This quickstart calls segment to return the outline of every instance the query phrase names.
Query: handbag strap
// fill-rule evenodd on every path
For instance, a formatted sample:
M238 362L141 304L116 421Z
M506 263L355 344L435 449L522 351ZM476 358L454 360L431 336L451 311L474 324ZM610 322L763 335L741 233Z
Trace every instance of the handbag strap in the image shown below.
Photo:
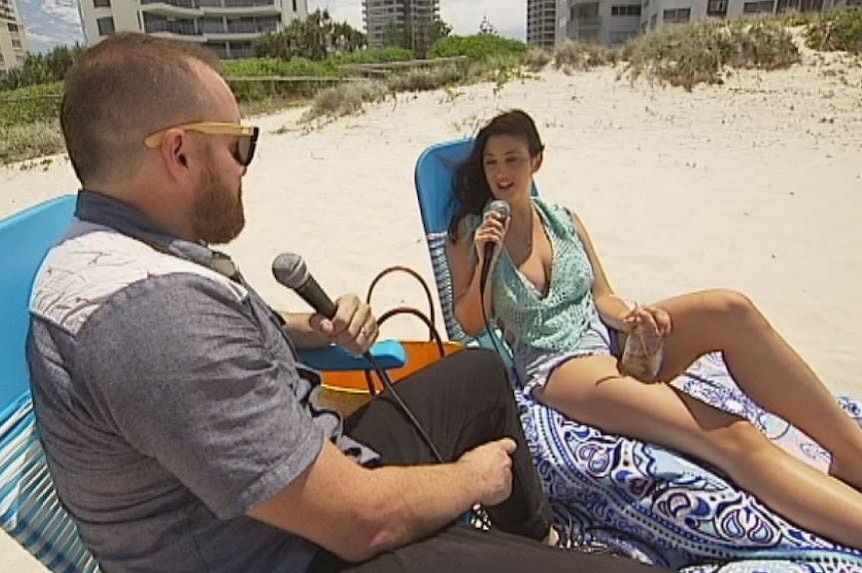
M377 274L370 284L366 296L366 303L370 305L373 292L375 288L382 278L394 272L401 272L406 273L416 279L420 284L425 292L429 311L427 317L424 315L421 316L429 327L429 341L440 340L439 334L437 334L434 325L436 322L432 295L428 285L421 275L411 268L399 265L394 265L383 270ZM384 321L383 317L389 315L393 311L389 311L378 320L378 325ZM402 309L406 309L410 307L397 307ZM411 309L417 312L416 309Z
M439 333L431 320L423 313L417 309L412 307L403 306L391 309L378 318L378 325L382 325L386 321L395 316L409 314L418 318L424 322L429 329L430 337L430 341L435 343L441 358L445 357L445 347ZM371 371L365 370L364 375L368 389L371 396L376 396L377 390Z

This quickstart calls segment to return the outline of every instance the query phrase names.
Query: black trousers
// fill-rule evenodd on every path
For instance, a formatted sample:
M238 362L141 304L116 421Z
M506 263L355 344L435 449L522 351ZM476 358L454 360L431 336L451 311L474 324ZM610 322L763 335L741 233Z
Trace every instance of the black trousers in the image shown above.
M514 438L518 446L513 458L513 491L509 499L497 506L486 508L494 526L494 531L482 532L463 524L452 524L428 538L377 556L363 563L347 563L323 549L311 566L310 573L350 572L383 572L440 573L464 571L498 573L532 571L602 572L655 571L630 560L604 555L590 555L551 548L541 542L548 532L551 522L550 510L524 439L506 368L495 353L468 348L417 373L397 385L397 391L426 430L445 461L455 461L465 452L483 443L504 437ZM410 465L435 463L434 456L391 397L384 393L344 421L346 433L381 453L382 465Z

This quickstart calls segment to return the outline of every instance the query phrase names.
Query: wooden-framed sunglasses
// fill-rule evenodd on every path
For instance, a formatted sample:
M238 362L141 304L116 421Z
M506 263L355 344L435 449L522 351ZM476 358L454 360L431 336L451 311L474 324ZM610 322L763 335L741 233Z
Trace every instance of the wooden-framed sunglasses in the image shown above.
M255 126L245 126L233 123L215 122L194 122L165 128L146 137L144 143L148 148L155 149L160 145L166 132L172 129L180 129L210 135L233 135L239 138L236 147L230 150L234 158L241 166L248 166L253 158L260 130Z

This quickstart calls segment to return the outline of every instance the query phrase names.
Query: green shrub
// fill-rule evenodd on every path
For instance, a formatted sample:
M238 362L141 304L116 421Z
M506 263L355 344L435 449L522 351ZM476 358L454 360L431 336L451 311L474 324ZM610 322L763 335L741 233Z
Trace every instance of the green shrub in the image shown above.
M37 85L0 92L0 127L16 125L26 125L58 118L63 86L60 81L47 84Z
M862 10L854 10L852 11L837 11L822 14L819 18L809 24L805 32L806 44L813 49L827 51L843 50L853 53L862 53Z
M330 62L316 62L303 58L295 58L291 60L282 60L275 58L259 58L224 62L222 69L239 102L250 102L267 99L309 97L329 84L313 81L247 81L232 79L238 77L253 78L267 76L282 78L300 77L319 78L337 78L341 72Z
M473 60L482 60L496 56L512 56L521 57L525 56L528 50L528 46L520 41L488 34L479 34L472 36L464 37L456 36L446 37L439 40L432 46L429 52L429 58L438 58L462 56L466 56Z
M79 44L71 47L63 46L57 46L47 53L43 54L28 54L22 66L8 70L0 70L0 91L53 82L62 80L69 68L73 65L84 49Z
M335 66L357 64L368 64L407 61L412 60L416 57L411 50L397 47L389 47L387 48L371 49L363 51L352 52L334 56L327 60Z
M317 62L304 58L294 58L290 60L283 60L275 58L254 58L256 59L232 60L223 62L222 67L223 74L228 77L235 76L282 76L286 77L301 76L323 77L339 75L335 65L329 61Z
M386 83L391 91L428 91L462 82L465 78L465 68L457 66L443 66L430 69L416 69L387 78Z
M0 164L8 163L61 152L64 147L58 119L53 118L19 125L0 125Z
M726 22L706 22L691 26L663 28L636 39L625 48L623 58L628 60L626 71L633 80L643 75L652 81L673 86L681 86L690 91L698 83L722 83L725 68L756 68L769 70L788 67L800 60L799 52L790 33L780 22L774 20L740 21Z

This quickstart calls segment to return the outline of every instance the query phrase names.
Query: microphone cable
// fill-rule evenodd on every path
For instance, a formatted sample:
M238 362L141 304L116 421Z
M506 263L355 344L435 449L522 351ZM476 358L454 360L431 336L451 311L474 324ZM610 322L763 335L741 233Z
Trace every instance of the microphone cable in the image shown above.
M445 463L441 455L431 439L427 432L415 416L412 411L399 395L387 372L382 368L377 360L373 356L369 350L363 354L365 359L369 361L383 384L385 389L389 392L403 413L419 434L423 441L428 447L438 463Z
M497 355L503 359L507 358L497 343L496 336L490 323L486 312L484 299L485 299L486 286L487 280L482 282L480 278L480 303L483 322L486 331ZM489 270L488 273L487 279L490 280L494 270ZM490 265L492 261L485 259L487 260L483 260L483 265ZM504 248L503 245L499 245L500 249Z

